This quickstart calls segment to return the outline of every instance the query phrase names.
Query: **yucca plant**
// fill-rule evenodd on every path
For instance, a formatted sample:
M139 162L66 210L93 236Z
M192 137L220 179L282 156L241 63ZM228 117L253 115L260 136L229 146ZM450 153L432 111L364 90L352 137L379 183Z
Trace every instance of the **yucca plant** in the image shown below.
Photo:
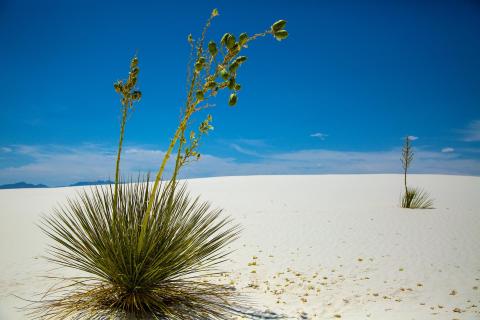
M409 188L407 184L407 176L408 170L413 159L414 154L412 148L412 136L406 136L404 141L404 145L402 149L402 155L401 159L402 165L404 172L404 188L405 190L401 197L401 208L424 209L429 209L433 208L433 201L430 196L425 190L418 188Z
M171 189L160 187L156 193L152 213L155 220L149 223L144 237L145 241L141 252L137 251L140 230L139 226L144 216L151 190L148 181L119 185L118 190L116 219L113 214L115 192L112 186L97 187L79 194L77 198L71 199L43 221L43 229L56 243L50 250L49 260L57 264L85 272L86 276L69 279L64 287L51 293L56 297L45 301L40 312L35 314L40 318L65 319L71 317L75 319L165 319L195 319L206 318L227 319L241 300L229 286L203 281L208 277L219 275L213 268L225 259L227 252L224 247L238 236L239 227L230 223L230 219L220 217L221 210L211 209L209 204L189 197L184 186L175 190L172 203L169 203Z
M185 133L193 121L193 115L211 106L206 101L224 89L230 89L229 106L235 106L240 85L236 82L238 69L248 58L238 55L250 41L271 33L279 42L288 36L284 20L277 21L269 30L249 37L245 32L239 35L238 40L230 33L225 34L218 45L212 40L204 47L206 32L212 20L219 12L215 9L208 20L200 38L196 41L189 35L192 65L189 69L187 99L179 125L172 138L153 184L149 185L149 179L126 183L120 182L120 164L125 128L129 112L142 95L137 86L139 63L136 56L131 60L128 79L114 83L115 90L121 97L122 113L114 185L94 187L83 191L43 219L41 229L54 241L49 250L48 261L80 272L78 276L62 278L62 283L47 292L31 313L32 317L45 319L229 319L240 312L243 300L231 287L210 280L223 273L218 270L218 265L226 259L229 252L227 245L237 238L240 229L229 218L221 217L221 209L211 209L210 204L189 196L184 185L179 185L177 178L181 168L189 162L201 158L198 149L201 137L213 129L211 114L201 121L197 131L192 130L187 138ZM164 171L174 148L177 148L172 177L168 182L162 182Z

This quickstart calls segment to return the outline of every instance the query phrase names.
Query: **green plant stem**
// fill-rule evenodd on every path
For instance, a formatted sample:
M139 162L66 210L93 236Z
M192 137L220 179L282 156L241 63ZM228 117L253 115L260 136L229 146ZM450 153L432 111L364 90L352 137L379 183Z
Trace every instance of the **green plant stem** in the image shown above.
M128 108L131 102L127 102L129 103L124 104L123 108L121 126L121 127L118 150L116 162L115 180L114 193L113 214L115 218L117 212L118 192L119 174L119 170L121 154L124 136L126 120L128 111Z
M156 193L160 182L163 176L164 170L173 150L173 149L181 135L190 117L195 110L195 106L200 102L196 101L193 105L188 108L186 113L175 133L171 141L169 146L163 159L155 180L149 199L146 211L144 216L142 220L141 230L138 243L137 250L139 253L143 247L143 240L145 236L146 231Z

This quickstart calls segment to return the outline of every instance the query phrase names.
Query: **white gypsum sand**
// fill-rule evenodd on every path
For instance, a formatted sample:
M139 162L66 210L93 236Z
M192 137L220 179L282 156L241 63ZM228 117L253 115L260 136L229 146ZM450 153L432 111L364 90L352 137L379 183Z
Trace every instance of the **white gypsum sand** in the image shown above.
M398 206L403 186L401 175L309 175L303 176L265 176L209 178L188 180L190 192L221 208L243 226L242 237L231 246L236 251L230 256L231 260L223 265L223 270L233 272L224 279L250 298L255 305L250 311L261 317L283 315L293 318L318 319L480 319L480 177L433 175L409 175L409 185L425 188L435 200L433 210L402 209ZM50 283L40 275L60 273L39 256L45 254L47 240L36 225L42 213L47 215L57 203L63 203L67 196L72 196L81 188L57 188L53 189L32 189L0 190L0 319L25 319L25 314L15 308L28 304L14 296L32 298Z

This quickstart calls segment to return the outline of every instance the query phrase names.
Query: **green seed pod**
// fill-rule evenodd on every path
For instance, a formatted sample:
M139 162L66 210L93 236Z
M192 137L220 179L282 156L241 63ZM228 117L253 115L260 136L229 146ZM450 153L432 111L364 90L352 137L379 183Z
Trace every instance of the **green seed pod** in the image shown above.
M211 16L214 17L218 16L219 14L217 7L216 9L215 7L212 11Z
M229 33L225 33L222 37L220 41L221 44L225 46L226 46L227 40L228 37L232 35Z
M280 30L284 29L285 25L286 25L287 21L283 20L279 20L273 24L271 28L272 32L275 33L279 31Z
M226 80L230 77L229 76L228 72L224 69L223 68L220 72L220 76L225 80Z
M229 106L234 106L236 104L237 100L237 95L234 93L232 93L229 98Z
M233 77L229 79L228 82L227 86L230 90L234 90L235 86L235 77L234 79Z
M199 72L202 70L203 66L203 64L199 62L196 62L195 65L195 69L198 73Z
M216 56L218 52L216 44L214 41L210 41L208 44L208 49L211 56L214 57Z
M238 64L235 60L229 67L229 71L232 73L235 73L237 70L239 66L239 62Z
M210 81L205 84L205 88L211 90L209 89L213 89L216 85L216 82L214 81Z
M278 32L274 33L274 37L279 41L281 41L287 38L288 36L288 32L285 30L279 30Z
M247 57L245 56L240 56L236 58L234 62L234 63L238 63L241 64L247 60Z
M239 91L241 89L241 85L237 83L235 83L234 89L235 91Z
M196 96L197 100L201 101L204 100L204 94L202 90L198 90L196 93Z
M242 47L247 43L248 39L248 35L246 33L242 33L241 35L240 33L239 40L239 46Z
M226 43L226 47L229 49L231 49L235 46L236 40L234 36L230 34L228 38L227 36Z

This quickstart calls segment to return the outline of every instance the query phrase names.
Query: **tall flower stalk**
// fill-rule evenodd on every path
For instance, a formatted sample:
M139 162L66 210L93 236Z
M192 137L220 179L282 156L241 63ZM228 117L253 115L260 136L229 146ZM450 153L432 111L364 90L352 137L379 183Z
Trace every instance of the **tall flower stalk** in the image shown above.
M121 96L122 112L122 116L120 128L120 134L116 160L115 173L114 192L113 211L114 217L116 216L118 203L118 189L120 169L120 162L123 144L126 123L129 110L133 109L135 103L141 99L141 92L136 87L137 80L139 72L138 59L135 55L130 64L130 71L127 80L120 80L115 83L114 86L115 91Z
M212 39L205 48L204 44L207 32L213 19L218 15L218 10L214 8L206 24L200 38L196 41L189 35L188 40L195 52L187 82L188 84L186 103L182 111L182 117L158 169L141 227L140 239L137 250L142 251L145 232L151 217L151 212L155 194L163 177L164 172L175 146L179 143L177 157L172 178L169 182L174 189L179 169L188 159L193 157L198 159L201 155L196 151L199 139L193 130L190 136L190 147L183 148L186 143L185 134L190 120L194 114L210 106L207 102L209 98L216 96L220 90L229 89L231 92L228 102L229 106L235 106L238 100L237 95L242 86L236 81L239 67L247 60L246 56L240 54L252 41L270 34L280 42L288 37L288 32L284 29L287 21L281 20L274 23L268 30L250 36L246 33L241 33L237 38L229 33L225 33L218 44ZM213 128L211 124L212 118L209 114L198 129L199 136L203 135Z

